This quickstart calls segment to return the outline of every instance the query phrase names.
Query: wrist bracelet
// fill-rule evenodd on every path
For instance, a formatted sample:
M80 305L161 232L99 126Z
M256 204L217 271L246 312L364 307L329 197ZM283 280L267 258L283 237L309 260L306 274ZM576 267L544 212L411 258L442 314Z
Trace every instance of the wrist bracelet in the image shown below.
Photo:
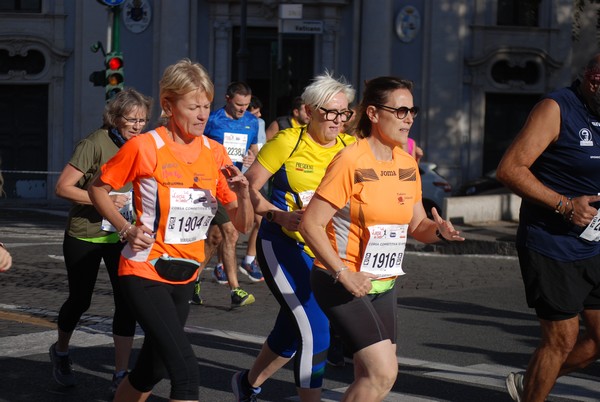
M119 231L119 235L127 230L131 224L129 221L126 221L126 222L123 226L121 230Z
M564 211L563 209L562 215L564 215L567 211L569 207L569 205L571 202L571 198L567 198L564 206Z
M128 223L129 226L126 228L122 229L122 231L118 234L120 241L124 243L125 242L127 241L126 237L129 231L133 226L133 224Z
M559 195L559 200L555 207L554 212L558 214L562 213L561 212L561 208L563 204L563 196L561 195Z
M337 283L342 272L343 272L349 269L345 266L335 272L334 278L334 282L332 283L336 284Z
M562 215L565 220L571 221L574 214L574 205L571 197L568 197L563 210ZM570 211L569 209L569 205L571 206Z

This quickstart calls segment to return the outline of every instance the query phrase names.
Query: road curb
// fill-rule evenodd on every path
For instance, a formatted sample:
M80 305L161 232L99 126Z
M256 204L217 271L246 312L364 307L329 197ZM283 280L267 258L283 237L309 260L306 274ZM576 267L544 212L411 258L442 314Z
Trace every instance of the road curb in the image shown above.
M410 240L407 243L406 251L425 252L432 252L447 255L470 255L475 254L513 256L517 256L516 246L514 241L493 240L468 239L464 242L447 244L425 244Z

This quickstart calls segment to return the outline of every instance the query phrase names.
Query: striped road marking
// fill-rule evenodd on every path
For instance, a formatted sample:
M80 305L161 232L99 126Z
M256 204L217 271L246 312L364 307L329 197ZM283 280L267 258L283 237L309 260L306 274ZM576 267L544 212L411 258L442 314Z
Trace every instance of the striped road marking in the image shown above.
M464 367L423 360L403 358L398 357L401 372L403 367L414 367L423 370L422 376L462 383L482 388L505 390L504 381L508 372L520 370L518 368L488 364L479 364ZM57 336L54 329L40 332L0 338L0 357L23 357L31 355L47 353L49 342ZM112 345L111 320L104 317L84 316L83 320L87 325L79 326L72 339L71 346L78 347ZM560 397L574 401L595 402L600 401L600 394L597 381L575 377L561 377L554 388L551 396ZM219 337L230 340L262 345L266 338L245 333L194 326L186 326L186 332ZM0 304L0 309L13 311L0 311L0 319L24 321L47 328L51 321L33 317L30 312L13 306ZM389 402L402 400L408 402L424 402L439 401L439 399L429 399L407 394L390 393L384 401ZM346 387L323 391L322 400L326 402L340 401ZM285 399L291 401L299 401L295 395ZM139 331L135 338L140 338L144 335ZM45 312L36 309L37 314Z

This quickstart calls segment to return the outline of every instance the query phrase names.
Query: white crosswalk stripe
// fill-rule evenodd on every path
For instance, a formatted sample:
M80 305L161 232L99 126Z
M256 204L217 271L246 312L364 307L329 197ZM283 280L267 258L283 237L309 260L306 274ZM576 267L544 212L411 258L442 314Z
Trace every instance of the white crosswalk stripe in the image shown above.
M412 367L419 368L423 376L471 385L478 387L505 390L504 381L507 374L512 371L519 371L519 368L488 364L480 364L464 367L429 361L399 357L398 361L401 373L403 367ZM30 355L47 353L49 339L53 339L57 335L54 330L0 338L0 357L22 357ZM551 395L575 401L587 402L600 401L600 394L597 381L573 376L567 376L559 379ZM86 317L91 323L85 326L79 326L72 339L72 347L79 347L107 345L112 344L112 340L110 320L98 320L94 322L94 317ZM187 326L185 331L191 334L202 334L259 345L265 341L265 337L257 336L245 333L194 326ZM390 393L384 401L389 402L401 401L406 402L430 402L440 400L424 398L418 396L396 393ZM323 390L322 401L327 402L340 401L346 387ZM299 401L297 395L292 395L285 400L292 401ZM143 336L140 331L137 337ZM3 305L5 309L11 306Z

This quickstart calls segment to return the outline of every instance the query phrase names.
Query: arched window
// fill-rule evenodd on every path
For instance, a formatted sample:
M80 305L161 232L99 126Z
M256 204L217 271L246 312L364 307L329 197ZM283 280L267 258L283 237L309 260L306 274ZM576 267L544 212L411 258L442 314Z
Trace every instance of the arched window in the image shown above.
M11 71L24 71L29 75L33 75L38 74L43 71L46 62L43 54L37 50L28 50L24 56L19 54L10 55L9 51L5 49L0 49L0 74L7 74Z
M506 60L501 60L493 64L491 71L491 75L494 81L501 84L506 84L513 82L521 81L528 85L535 85L540 80L540 67L536 62L530 61L525 62L524 66L518 65L512 65Z

